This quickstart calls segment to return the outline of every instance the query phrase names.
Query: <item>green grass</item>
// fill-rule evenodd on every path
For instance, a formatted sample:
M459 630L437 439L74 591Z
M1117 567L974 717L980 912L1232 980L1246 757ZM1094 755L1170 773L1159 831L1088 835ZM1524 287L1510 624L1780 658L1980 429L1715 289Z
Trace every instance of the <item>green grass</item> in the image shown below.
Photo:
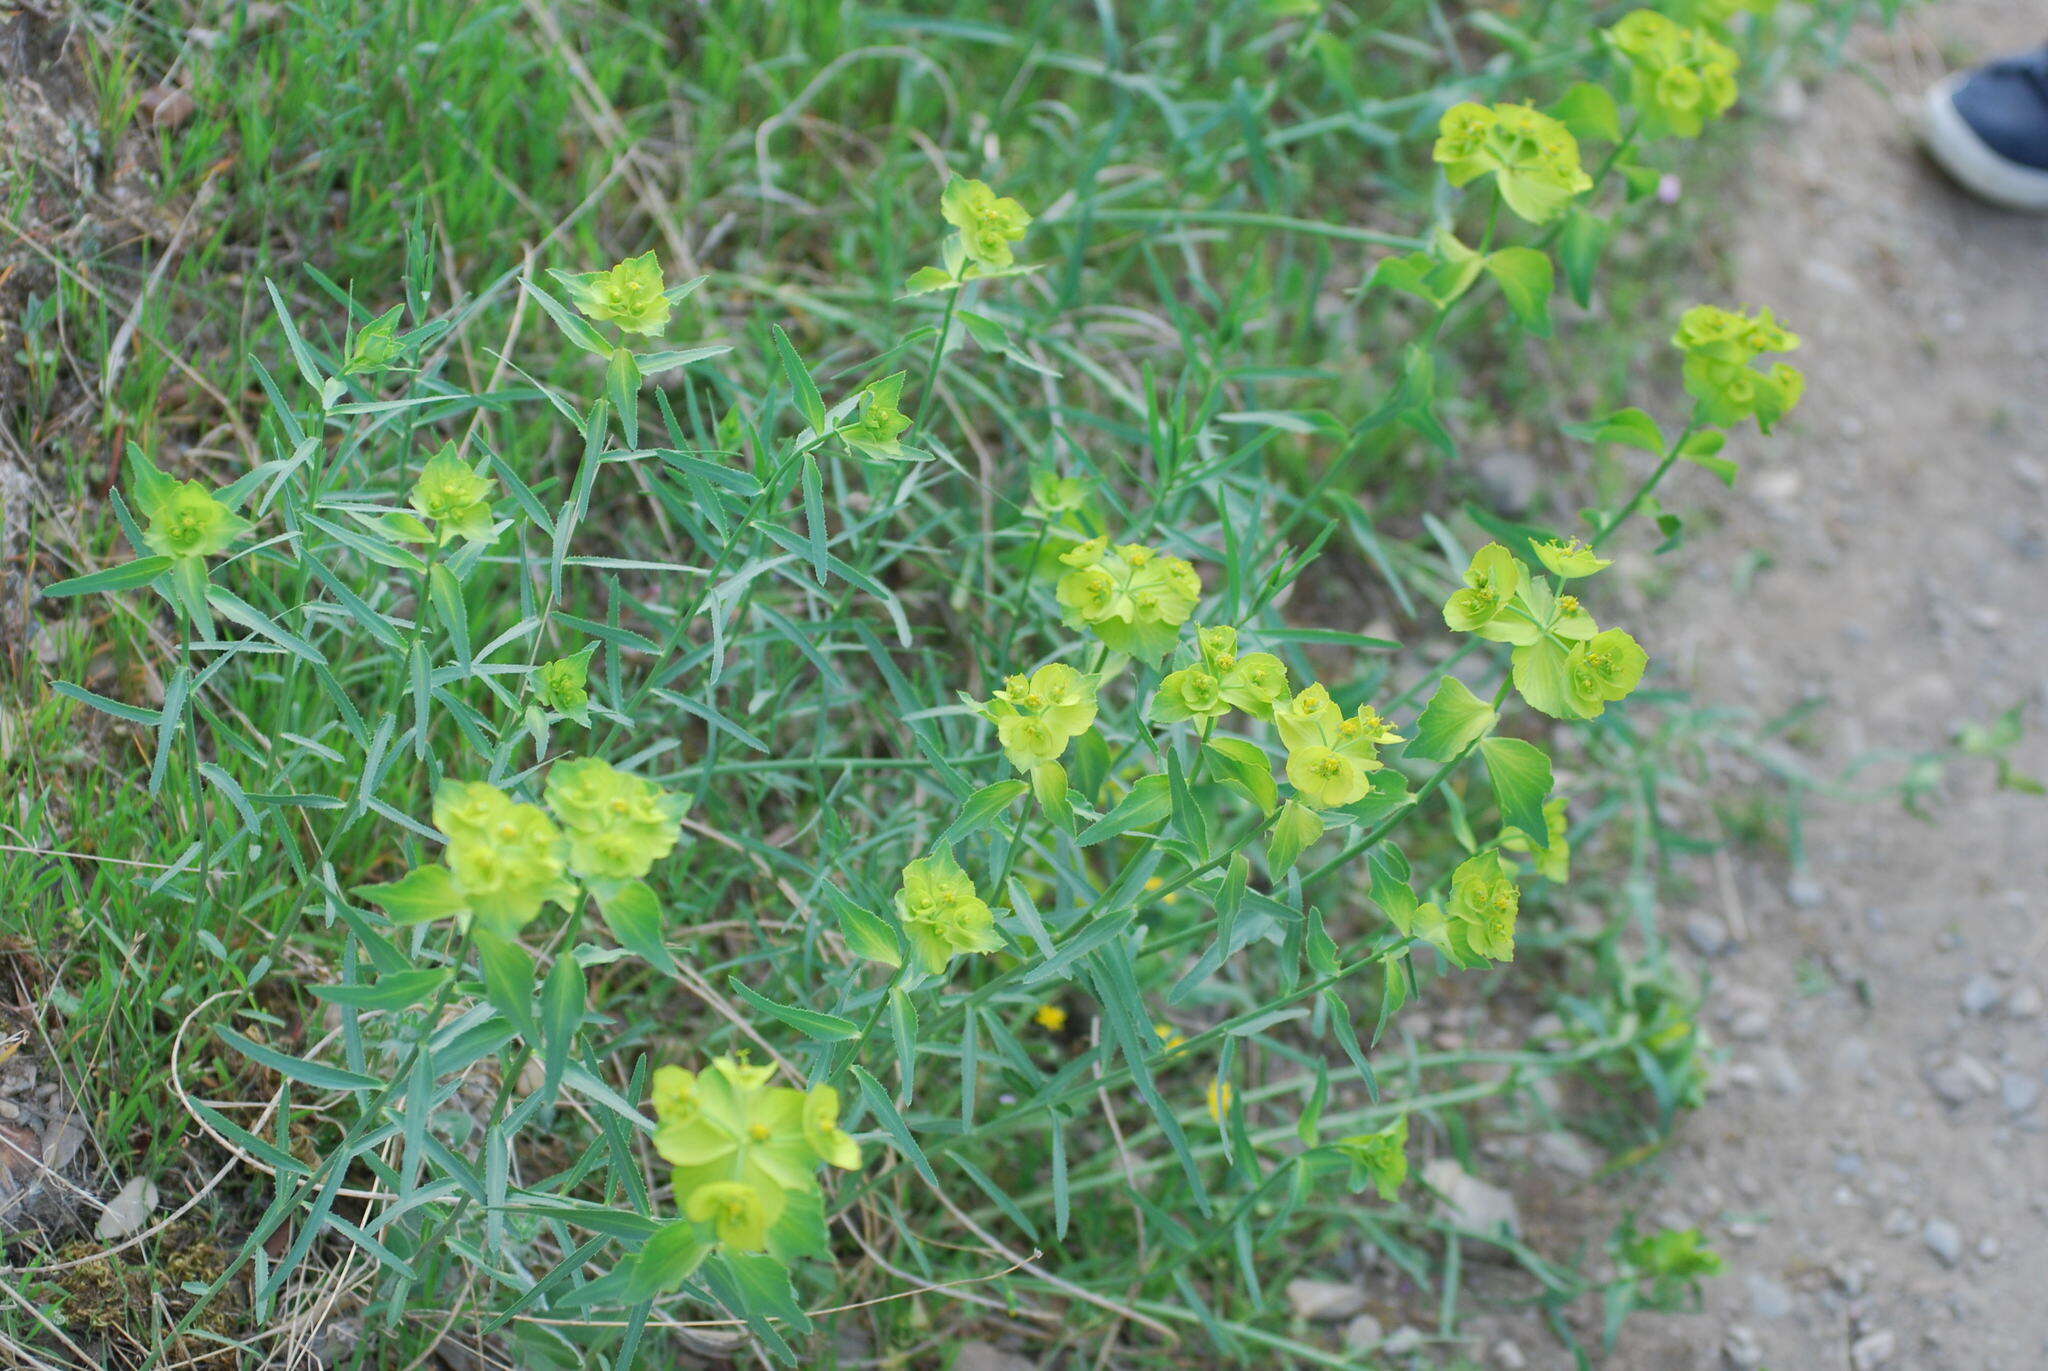
M693 797L691 840L660 874L683 984L625 960L590 967L604 1069L624 1092L639 1061L693 1060L745 1044L722 1015L734 975L773 1000L873 1020L866 1066L903 1103L944 1186L927 1187L874 1131L869 1172L840 1184L837 1267L806 1263L796 1293L805 1309L880 1302L820 1320L804 1364L835 1365L834 1332L922 1365L964 1337L1020 1327L1039 1356L1112 1350L1118 1364L1349 1364L1276 1293L1360 1241L1386 1249L1454 1335L1461 1282L1426 1200L1365 1205L1288 1158L1305 1108L1338 1133L1387 1120L1338 1047L1333 1013L1375 1022L1378 982L1302 1003L1304 922L1259 905L1259 940L1177 998L1171 992L1211 929L1196 899L1145 907L1125 986L1024 987L991 973L904 1023L843 955L828 884L873 910L967 791L1010 772L953 698L1070 644L1031 562L1025 471L1051 461L1121 494L1127 534L1202 555L1217 613L1234 621L1421 639L1473 536L1433 518L1469 491L1461 462L1393 426L1338 440L1391 389L1417 314L1361 289L1375 259L1457 211L1427 164L1436 115L1455 98L1552 98L1581 73L1580 35L1621 6L1532 4L1519 25L1422 0L1287 17L1272 4L962 5L912 15L831 4L354 5L318 0L258 24L240 5L96 10L90 101L111 149L144 85L175 63L200 112L156 141L164 200L187 225L167 266L127 243L61 262L23 338L61 340L7 404L8 425L44 437L51 509L37 531L42 582L121 559L102 495L120 442L215 483L286 451L313 409L266 289L273 282L313 355L339 355L348 325L403 299L456 325L414 388L445 402L329 421L318 493L389 493L446 436L502 458L550 510L595 475L577 554L673 567L572 565L558 610L668 644L667 652L599 651L597 675L631 729L600 727L595 744ZM405 824L463 738L443 713L375 788L390 812L266 811L256 833L178 745L157 764L154 736L47 693L52 677L154 709L177 651L169 612L134 594L47 611L54 661L25 663L10 691L0 905L41 981L39 1051L76 1091L110 1175L162 1177L168 1209L230 1159L180 1099L267 1100L279 1078L220 1046L216 1026L309 1052L330 1026L305 986L364 974L325 888L388 877L432 852ZM1697 1064L1644 1042L1691 1011L1656 943L1652 893L1678 835L1656 808L1693 741L1680 723L1622 714L1557 752L1572 769L1587 921L1532 893L1518 964L1467 993L1504 1036L1529 1000L1556 1006L1572 1029L1566 1049L1375 1050L1380 1086L1419 1109L1436 1151L1465 1158L1488 1127L1547 1124L1527 1086L1569 1075L1600 1099L1586 1123L1618 1154L1662 1136ZM652 247L676 278L706 274L669 336L734 349L667 382L673 446L759 478L760 498L674 478L652 460L593 469L542 387L589 406L599 380L517 287L527 267L591 268ZM331 689L291 653L237 657L195 699L209 757L249 794L360 795L361 755L333 700L409 728L408 686L390 651L332 608L290 622L331 659ZM255 1367L333 1276L364 1316L357 1365L402 1367L549 1266L557 1235L525 1227L503 1288L469 1283L489 1244L454 1220L417 1240L417 1281L389 1283L331 1234L272 1310L221 1325ZM1595 412L1638 380L1636 329L1596 319L1543 346L1472 330L1447 357L1443 409L1458 436L1512 434ZM933 257L943 168L985 179L1034 208L1030 279L981 288L971 306L1015 344L1010 356L958 336L926 395L939 303L896 298L904 276ZM802 423L770 329L785 329L829 403L876 375L906 369L942 459L910 476L825 462L813 515L786 449ZM965 840L989 871L1016 862L1032 898L1055 911L1161 849L1114 843L1086 858L994 826ZM499 546L468 587L473 642L544 612L549 541L531 527ZM1383 649L1279 638L1293 666L1353 699L1426 694L1435 674ZM497 1333L515 1365L614 1364L626 1330L569 1319ZM1124 1088L1115 1016L1135 1004L1193 1037L1197 1051L1159 1065L1159 1109ZM1606 274L1608 320L1668 301L1674 223L1639 210L1648 246ZM199 1202L230 1254L254 1231L272 1187L244 1164ZM256 603L293 610L322 594L305 567L273 554L222 573ZM1361 947L1382 924L1354 883L1327 881L1314 901L1339 947ZM303 1099L281 1144L310 1161L346 1137L347 1101ZM1558 1309L1600 1293L1556 1254L1517 1249L1532 1294ZM137 327L104 410L64 423L75 398L133 309ZM609 1154L561 1110L562 1153L520 1152L537 1176ZM412 589L344 562L373 611L410 624ZM171 1331L142 1314L102 1355L139 1366ZM1403 840L1419 871L1459 855L1452 824ZM1214 1071L1234 1078L1243 1116L1214 1128L1202 1092ZM404 1036L347 1028L357 1064L396 1059ZM1108 726L1124 760L1158 762L1129 708ZM1048 996L1091 1027L1057 1038L1029 1026ZM1492 805L1478 781L1446 790L1460 822ZM73 1358L15 1308L7 1336ZM56 1272L32 1288L60 1312L80 1297ZM1325 558L1296 582L1290 556L1327 535ZM159 1272L176 1256L162 1239L128 1256ZM757 1016L763 1037L795 1056L802 1040ZM471 678L454 693L489 713L491 689ZM815 573L821 539L855 574ZM618 1174L592 1192L628 1202L634 1183ZM721 1317L683 1298L673 1317Z

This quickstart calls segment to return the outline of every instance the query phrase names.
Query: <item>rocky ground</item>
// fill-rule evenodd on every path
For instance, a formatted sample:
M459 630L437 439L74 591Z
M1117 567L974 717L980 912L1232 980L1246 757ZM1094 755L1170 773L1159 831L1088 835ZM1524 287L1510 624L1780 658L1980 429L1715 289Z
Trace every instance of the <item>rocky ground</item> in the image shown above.
M2048 800L1994 788L1989 766L1953 768L1922 822L1889 805L1810 798L1804 826L1805 864L1736 859L1682 924L1687 951L1718 984L1715 1030L1732 1057L1721 1091L1684 1128L1650 1208L1706 1227L1730 1263L1701 1317L1648 1321L1615 1364L1644 1371L1769 1367L1774 1371L2034 1371L2048 1360ZM2048 775L2048 620L2040 611L2048 576L2048 220L1999 212L1967 200L1918 155L1897 110L1950 65L2041 41L2039 0L1946 0L1858 48L1867 65L1780 107L1782 134L1758 141L1753 181L1733 244L1733 277L1742 303L1771 306L1806 338L1807 404L1781 440L1750 444L1751 462L1718 530L1699 540L1661 628L1665 660L1701 695L1773 716L1817 695L1824 702L1786 743L1823 774L1887 750L1923 751L2022 702L2032 733L2014 756L2024 771Z

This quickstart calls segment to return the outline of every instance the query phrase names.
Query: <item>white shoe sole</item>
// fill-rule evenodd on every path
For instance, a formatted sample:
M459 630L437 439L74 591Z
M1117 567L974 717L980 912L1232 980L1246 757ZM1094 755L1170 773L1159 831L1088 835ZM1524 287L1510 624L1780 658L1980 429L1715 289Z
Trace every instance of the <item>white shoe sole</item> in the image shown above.
M1961 185L1983 199L2008 208L2048 213L2048 171L2036 170L2011 161L1987 145L1956 109L1952 96L1967 76L1958 72L1931 87L1923 101L1920 123L1921 139L1932 157Z

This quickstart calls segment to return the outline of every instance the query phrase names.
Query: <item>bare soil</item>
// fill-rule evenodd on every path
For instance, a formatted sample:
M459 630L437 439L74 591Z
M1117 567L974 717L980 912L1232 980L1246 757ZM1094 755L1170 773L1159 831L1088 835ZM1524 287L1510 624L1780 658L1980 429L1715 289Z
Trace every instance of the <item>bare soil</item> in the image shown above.
M1858 44L1855 63L1804 100L1779 100L1780 134L1760 140L1729 263L1739 301L1771 307L1804 336L1810 393L1795 422L1774 439L1747 442L1742 482L1718 503L1722 523L1688 549L1685 577L1658 617L1663 664L1700 695L1773 717L1818 696L1817 711L1776 743L1785 759L1827 776L1882 752L1919 752L2023 702L2030 733L2014 757L2024 771L2048 776L2048 615L2048 220L1986 208L1957 190L1917 152L1903 112L1941 72L2048 38L2039 0L1948 0ZM1952 768L1921 821L1892 803L1808 796L1802 865L1760 853L1705 870L1687 956L1730 933L1728 948L1696 959L1716 983L1717 1035L1730 1051L1722 1089L1684 1127L1649 1210L1705 1226L1730 1263L1700 1316L1644 1321L1611 1365L1646 1371L1765 1366L1775 1371L2033 1371L2048 1364L2048 899L2048 800L1995 788L1988 764ZM1897 778L1902 768L1879 762L1855 781ZM1673 503L1698 507L1703 475Z

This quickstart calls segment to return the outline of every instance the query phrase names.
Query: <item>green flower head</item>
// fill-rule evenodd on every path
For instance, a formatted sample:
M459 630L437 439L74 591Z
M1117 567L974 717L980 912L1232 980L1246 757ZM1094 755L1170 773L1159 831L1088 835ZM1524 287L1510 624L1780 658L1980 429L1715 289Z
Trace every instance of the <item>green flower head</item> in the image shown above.
M1698 401L1698 417L1705 423L1729 427L1753 416L1766 433L1798 404L1804 392L1804 378L1797 369L1780 361L1766 373L1751 365L1760 354L1793 351L1801 345L1799 337L1779 325L1767 309L1751 316L1703 304L1687 310L1672 341L1684 352L1683 378L1688 391Z
M1219 689L1224 701L1258 718L1272 719L1277 704L1289 696L1288 669L1278 657L1270 653L1254 652L1239 657L1219 656L1214 666L1219 682Z
M534 669L534 690L544 706L585 726L589 724L588 666L596 645L592 644L575 654L543 663Z
M432 806L435 825L447 839L446 861L467 910L498 932L513 933L537 916L543 904L551 900L566 906L576 888L566 880L566 850L560 830L539 807L515 801L503 791L484 782L449 782L437 789Z
M1576 139L1561 122L1526 105L1501 104L1489 107L1467 102L1452 106L1441 118L1434 156L1452 185L1460 187L1486 174L1494 174L1503 201L1515 214L1534 224L1557 218L1576 196L1593 185L1582 166Z
M1077 545L1059 557L1072 570L1061 576L1054 590L1070 627L1088 627L1109 648L1155 662L1172 649L1180 626L1191 616L1203 590L1199 576L1188 561L1138 544L1119 545L1110 553L1104 538Z
M611 322L626 333L657 335L665 330L671 318L671 304L665 293L665 277L653 251L622 261L607 271L577 274L556 273L557 279L564 283L575 307L590 319Z
M1453 872L1451 897L1447 911L1451 948L1474 957L1503 962L1514 959L1514 937L1520 895L1512 876L1496 852L1486 852L1465 861Z
M1219 674L1235 664L1238 651L1238 631L1231 625L1198 626L1196 637L1203 666L1213 674Z
M1013 676L985 702L967 701L972 707L996 723L999 741L1011 763L1024 772L1058 759L1074 738L1090 729L1097 715L1097 679L1063 663L1052 663L1040 667L1029 676Z
M1273 713L1273 721L1284 745L1291 751L1311 746L1334 746L1338 740L1338 729L1344 720L1342 710L1330 696L1327 688L1319 683L1312 683L1283 704L1276 706Z
M1579 579L1596 574L1612 564L1610 559L1600 558L1595 551L1575 538L1568 541L1550 540L1533 545L1538 560L1549 573L1564 579Z
M436 522L440 542L444 544L459 536L476 543L490 540L493 530L490 502L496 490L496 481L477 472L457 456L451 443L426 462L413 487L407 503L422 516Z
M787 1205L787 1196L781 1188L755 1180L704 1181L691 1190L683 1204L684 1215L695 1223L709 1224L717 1240L726 1247L743 1252L758 1251L766 1248L768 1233Z
M1289 750L1286 769L1288 778L1303 802L1316 809L1344 807L1362 799L1371 789L1370 772L1379 768L1381 763L1368 761L1324 745L1312 744Z
M708 1184L739 1184L762 1190L809 1190L815 1186L815 1168L821 1160L806 1131L804 1091L770 1085L773 1069L718 1056L699 1074L668 1066L657 1072L651 1088L658 1122L653 1141L659 1154L676 1167L678 1195Z
M1077 512L1086 506L1091 492L1089 484L1081 478L1062 475L1053 467L1041 467L1032 469L1028 482L1032 509L1039 515L1051 517Z
M1529 580L1527 568L1502 545L1490 542L1475 553L1464 575L1465 587L1451 595L1443 607L1443 620L1453 631L1470 632L1492 641L1523 643L1534 641L1537 626L1515 608L1516 597Z
M901 887L895 898L896 911L905 933L925 969L933 975L943 974L957 955L994 952L1002 947L989 906L978 896L972 881L943 846L930 856L910 862L903 870Z
M862 1165L859 1144L838 1126L839 1096L835 1087L824 1084L812 1086L805 1097L801 1120L806 1138L820 1161L842 1170L857 1170Z
M999 197L982 181L954 177L947 185L941 196L941 216L958 230L959 242L969 261L991 270L1006 270L1014 264L1013 244L1021 240L1032 218L1014 198Z
M389 369L402 358L407 350L407 343L396 335L396 328L403 311L403 306L396 306L362 327L353 337L343 368L344 375L372 375Z
M152 498L138 497L148 522L143 542L155 554L174 557L213 557L225 552L235 539L248 532L253 526L234 512L211 491L197 480L174 482L166 480Z
M550 769L546 790L547 805L566 831L569 867L579 877L630 881L645 876L655 863L675 848L686 801L643 777L619 771L598 758L582 757L561 760Z
M1220 680L1205 667L1193 666L1169 673L1161 682L1152 705L1152 716L1157 722L1168 723L1192 720L1202 722L1219 718L1228 713L1232 705L1223 698Z
M905 376L900 372L867 386L861 393L858 418L838 430L839 438L861 455L883 459L899 458L905 453L900 437L911 426L911 419L898 408Z
M1735 74L1740 60L1732 50L1704 30L1685 27L1652 10L1635 10L1604 32L1604 39L1630 72L1630 99L1643 116L1643 133L1652 138L1671 135L1689 139L1699 136L1707 122L1717 119L1734 104L1738 92Z
M1610 629L1573 645L1566 659L1567 681L1572 700L1585 717L1593 717L1603 712L1607 703L1625 698L1639 685L1647 666L1647 653L1630 635L1620 629Z
M1383 1201L1392 1201L1398 1194L1409 1173L1406 1149L1409 1135L1409 1117L1404 1114L1392 1124L1376 1132L1342 1138L1335 1145L1352 1163L1352 1185L1355 1190L1370 1182Z

